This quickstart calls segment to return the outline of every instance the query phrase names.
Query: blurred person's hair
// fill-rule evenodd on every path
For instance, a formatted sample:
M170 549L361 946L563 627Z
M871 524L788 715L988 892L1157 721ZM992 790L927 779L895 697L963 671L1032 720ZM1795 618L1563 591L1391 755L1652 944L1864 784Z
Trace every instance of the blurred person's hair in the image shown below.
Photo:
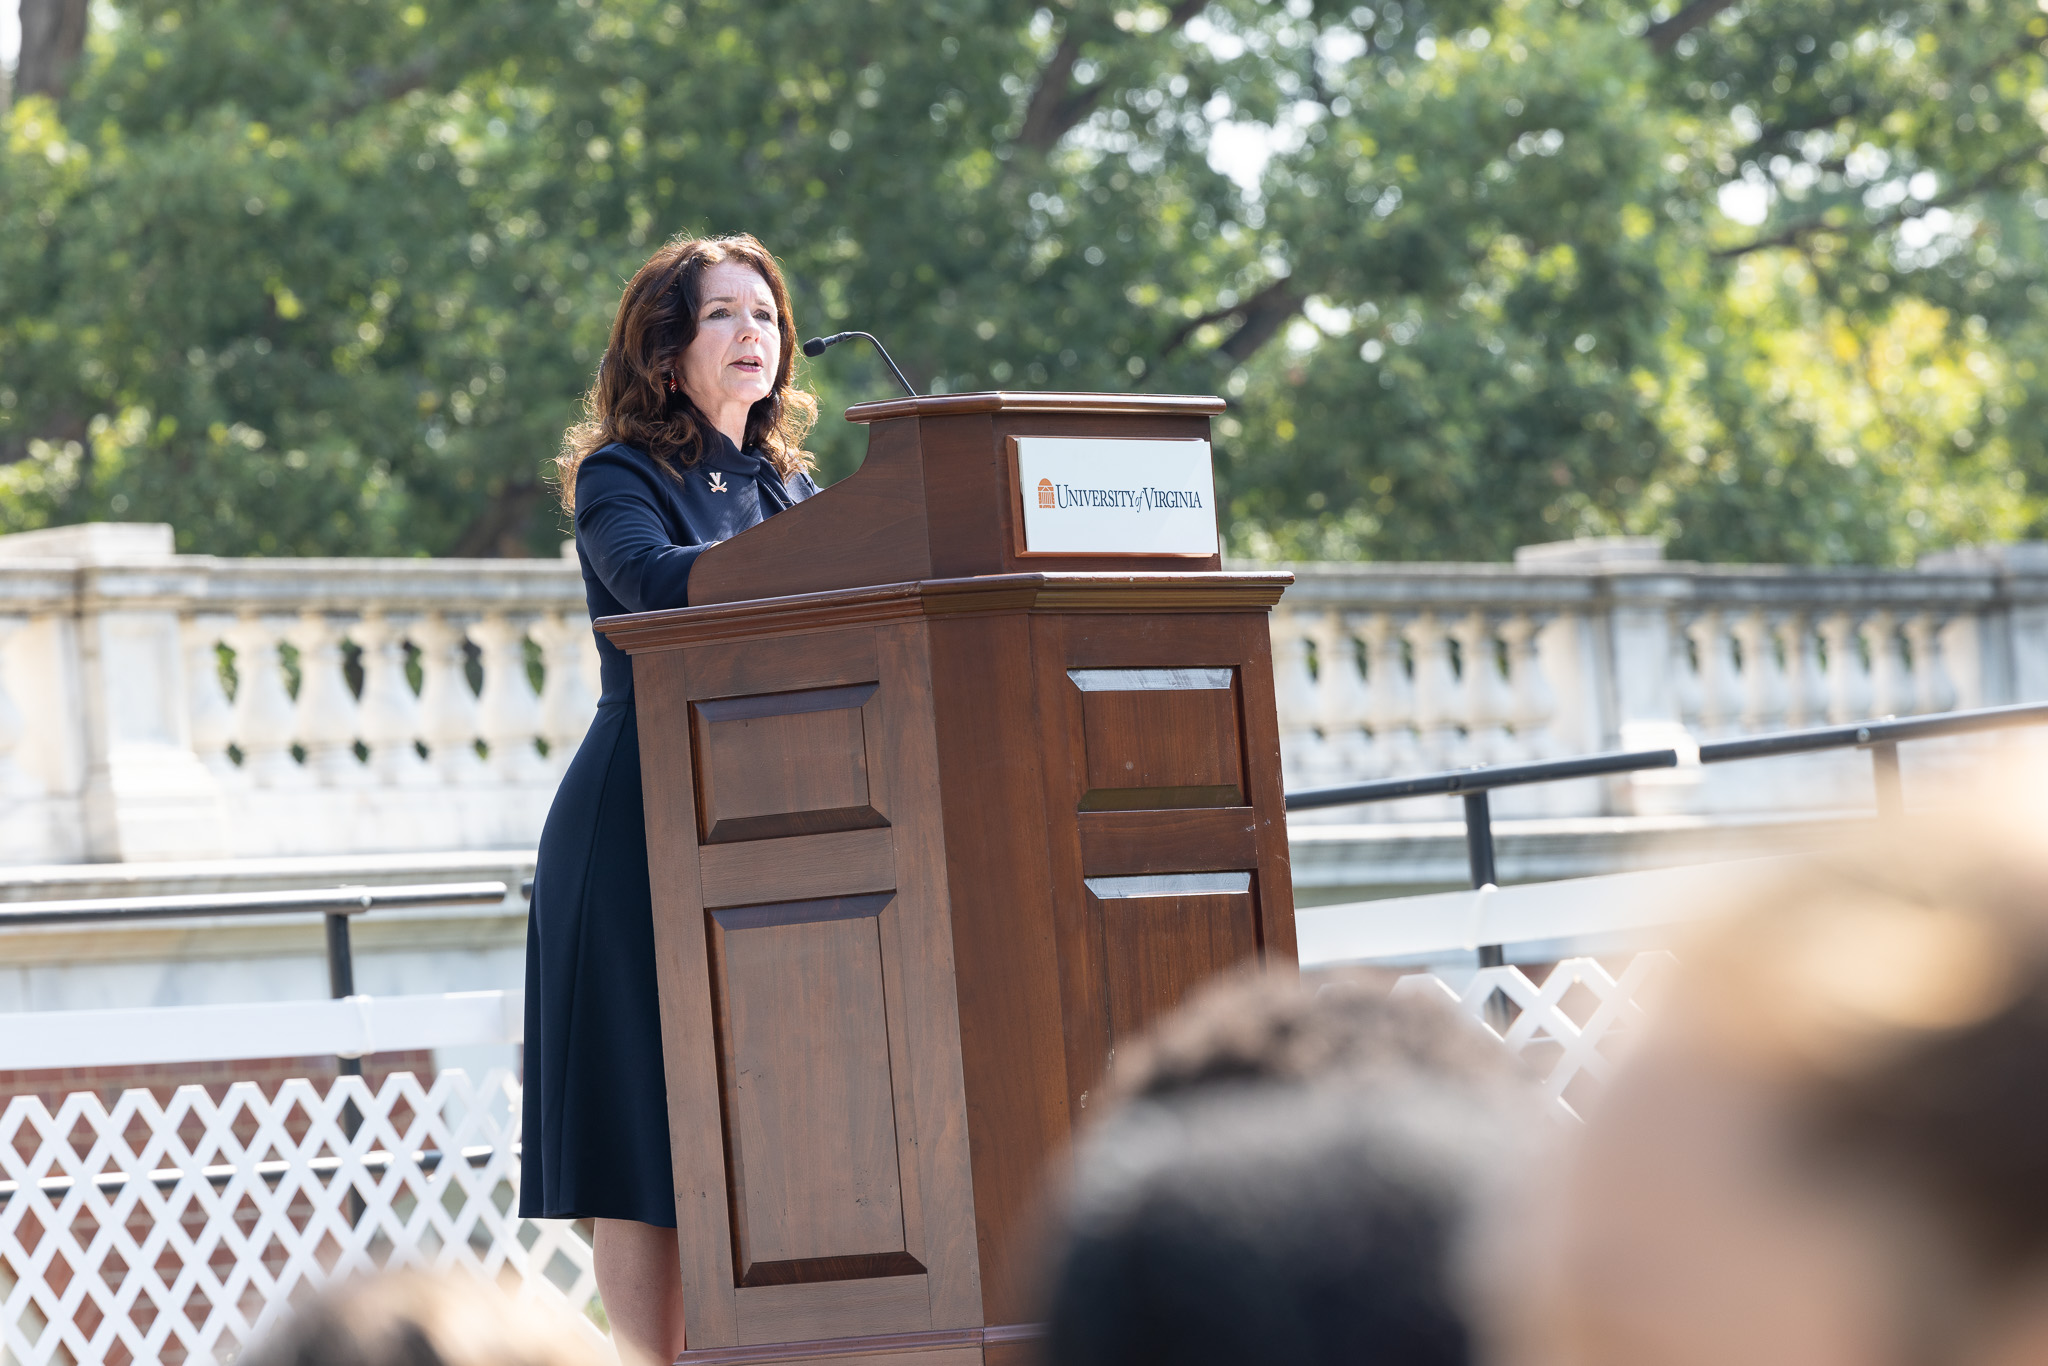
M239 1366L607 1366L615 1360L565 1309L556 1310L511 1296L475 1275L398 1272L370 1275L337 1283L298 1306L238 1358Z
M1717 922L1684 952L1666 1023L1670 1037L1762 1083L1783 1118L1781 1154L1803 1180L1897 1207L1922 1245L1937 1240L1963 1284L1991 1296L2048 1270L2048 869L2038 832L1988 818L1971 825L1924 821L1909 840L1895 831L1886 846L1808 866Z
M1159 1099L1207 1091L1220 1085L1262 1082L1296 1085L1351 1084L1366 1076L1417 1073L1442 1080L1509 1082L1521 1073L1515 1058L1476 1024L1456 1015L1444 1002L1419 994L1394 994L1395 975L1372 969L1339 969L1309 976L1260 970L1226 974L1199 986L1118 1061L1107 1086L1106 1107L1139 1098Z
M586 396L584 419L568 429L555 468L563 507L573 514L577 470L585 457L614 442L640 448L674 474L696 463L704 449L711 423L684 392L669 393L667 382L696 334L704 272L727 261L748 266L761 275L775 301L781 354L771 391L750 409L743 446L759 446L781 477L788 478L814 463L801 444L818 416L816 398L795 385L793 375L799 346L787 285L775 257L753 236L742 234L715 238L673 238L656 251L626 285L594 381Z
M1398 1366L1464 1366L1477 1352L1471 1248L1482 1211L1519 1169L1524 1141L1541 1126L1535 1095L1503 1048L1441 1002L1420 996L1389 997L1390 976L1349 973L1319 985L1276 973L1223 980L1196 994L1118 1067L1106 1110L1078 1145L1049 1292L1047 1361L1063 1366L1383 1361Z

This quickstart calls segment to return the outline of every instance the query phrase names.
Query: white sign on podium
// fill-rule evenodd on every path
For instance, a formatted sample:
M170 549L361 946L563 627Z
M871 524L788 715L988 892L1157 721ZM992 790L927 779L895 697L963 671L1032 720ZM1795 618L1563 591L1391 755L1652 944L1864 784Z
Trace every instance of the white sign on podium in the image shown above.
M1013 437L1026 555L1168 555L1207 557L1219 552L1210 442L1197 439L1126 439Z

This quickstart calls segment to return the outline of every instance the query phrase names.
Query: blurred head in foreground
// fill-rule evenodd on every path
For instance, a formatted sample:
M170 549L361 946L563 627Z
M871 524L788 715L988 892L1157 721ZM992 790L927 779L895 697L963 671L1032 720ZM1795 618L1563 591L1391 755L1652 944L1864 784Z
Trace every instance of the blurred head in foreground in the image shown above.
M1382 1362L1392 1366L1464 1366L1476 1353L1466 1263L1474 1216L1519 1165L1521 1144L1542 1114L1504 1050L1440 1002L1418 996L1389 1000L1387 978L1347 978L1321 990L1279 977L1254 977L1210 988L1162 1026L1140 1055L1120 1064L1112 1106L1078 1148L1063 1251L1055 1273L1045 1360L1064 1366L1181 1366Z
M1681 970L1655 1030L1595 1109L1562 1202L1557 1339L1543 1355L1579 1366L1919 1366L2048 1362L2048 873L2029 836L1999 839L1995 828L1927 830L1895 832L1891 847L1796 876L1750 902L1681 954Z
M375 1275L347 1281L327 1290L293 1312L238 1359L241 1366L608 1366L614 1359L563 1310L553 1311L529 1301L516 1300L475 1276L405 1272Z

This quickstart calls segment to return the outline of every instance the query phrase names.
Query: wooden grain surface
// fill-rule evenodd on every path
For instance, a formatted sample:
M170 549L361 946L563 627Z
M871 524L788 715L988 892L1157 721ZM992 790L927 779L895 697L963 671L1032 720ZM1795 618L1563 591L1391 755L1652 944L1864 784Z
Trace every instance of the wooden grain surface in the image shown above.
M707 844L876 827L888 823L871 802L862 707L874 696L874 684L697 703L691 709L696 752L700 835Z
M815 496L704 552L692 568L688 588L691 605L750 601L824 589L930 578L918 419L876 422L870 429L867 453L859 469Z
M1294 577L1286 572L1215 573L1035 571L900 583L802 594L756 602L675 609L597 619L593 626L630 655L725 644L765 646L780 639L810 640L836 633L862 638L865 627L932 616L963 614L1007 614L1021 610L1169 618L1195 614L1267 611ZM837 675L789 685L812 687L863 680ZM750 691L712 683L707 671L705 697Z
M888 908L846 898L810 903L796 914L772 920L757 910L713 915L711 949L738 1270L741 1285L854 1278L924 1269L906 1253L896 1118L892 1095L881 922Z
M805 501L703 553L692 570L688 592L692 606L752 601L809 592L929 578L1006 572L1023 564L1013 457L1006 441L1012 436L1209 437L1210 414L1221 409L1219 399L1193 396L994 395L865 405L858 420L871 422L867 455L856 472ZM1034 560L1050 568L1116 568L1150 561L1181 568L1216 570L1221 560L1214 556L1064 556Z
M677 1358L677 1366L802 1366L806 1363L858 1361L863 1366L893 1366L904 1362L914 1366L942 1366L962 1359L1000 1361L1005 1363L1023 1360L1007 1354L1043 1341L1046 1331L1044 1324L1016 1324L818 1339L792 1343L764 1344L686 1352Z
M1136 393L1092 393L1045 391L986 391L947 395L921 395L856 404L845 411L846 420L857 423L873 423L900 417L976 413L1026 413L1092 417L1101 414L1217 415L1227 410L1224 400L1215 396Z
M928 1287L924 1275L809 1284L775 1285L740 1289L736 1294L739 1333L744 1342L769 1343L924 1330L930 1327Z
M906 1221L927 1272L930 1320L934 1328L966 1327L983 1323L982 1280L962 1057L956 955L927 630L920 622L876 631L876 654L892 698L869 731L871 769L893 818L897 900L889 923L899 941L884 961L891 967L891 1025L903 1033L891 1056L907 1060L893 1071L900 1123L917 1138L909 1155L916 1177L907 1183Z
M1185 810L1143 810L1082 813L1078 819L1083 876L1121 876L1181 872L1237 871L1259 867L1258 835L1261 817L1254 807L1234 807Z
M965 1361L997 1363L1001 1366L1038 1366L1039 1357L1035 1350L1045 1337L1045 1325L1029 1324L817 1339L795 1343L767 1344L686 1352L675 1359L678 1366L806 1366L810 1363L857 1363L861 1366L948 1366Z
M1110 1054L1136 1041L1157 1020L1181 1002L1192 988L1253 958L1258 950L1254 901L1250 894L1162 895L1102 899L1087 895L1101 935Z
M692 1350L758 1350L811 1337L958 1329L1035 1318L1040 1189L1115 1047L1205 976L1252 952L1291 962L1294 948L1265 613L1287 576L1032 571L700 608L606 623L609 634L638 651L643 723L682 732L644 746L665 1038L695 1036L698 1045L666 1049L677 1156L678 1210L695 1232L724 1221L701 1248L684 1234ZM816 1115L763 1107L734 1145L737 1200L726 1192L725 1113L743 1109L717 1076L720 1048L740 1067L778 1069L820 1100ZM1082 695L1069 668L1232 668L1236 692ZM1087 876L1247 870L1252 892L1102 900L1086 891ZM724 824L847 809L859 782L884 826L697 844ZM749 1174L747 1156L771 1129L797 1152L833 1133L838 1155ZM856 1355L974 1351L1016 1366L1017 1343L890 1348L876 1341ZM715 1004L744 995L763 1011L727 1023L732 1043L707 1048ZM1160 806L1088 812L1085 798L1118 785ZM875 916L783 907L892 895ZM858 708L791 694L873 686ZM732 744L677 723L693 700ZM893 1213L877 1154L894 1144ZM1005 415L968 413L947 420L996 428ZM1234 773L1234 805L1194 807L1192 793L1223 801ZM856 1188L865 1193L853 1210L832 1203Z
M684 660L679 653L634 662L634 674L648 840L657 977L687 1341L691 1347L733 1345L739 1341L725 1153L721 1139L720 1108L708 950L701 897Z
M872 683L879 680L872 629L841 628L780 637L762 629L772 621L772 614L758 609L752 615L752 638L734 642L696 643L689 653L690 698L694 701L745 699L755 706L767 705L767 698L798 691L819 690ZM678 620L706 621L725 614L707 611L704 617ZM642 614L643 619L664 614Z
M1070 1131L1058 945L1053 919L1048 836L1056 817L1044 804L1042 740L1028 616L960 617L932 621L929 632L938 765L944 800L945 842L977 1229L985 1322L1031 1321L1035 1270L1022 1232L1032 1224L1047 1159L1063 1149Z
M702 906L724 907L806 900L891 889L895 881L893 846L888 829L868 829L703 846L699 852Z
M1081 810L1118 810L1245 805L1237 695L1235 685L1225 689L1094 691L1082 693L1086 788L1078 804Z

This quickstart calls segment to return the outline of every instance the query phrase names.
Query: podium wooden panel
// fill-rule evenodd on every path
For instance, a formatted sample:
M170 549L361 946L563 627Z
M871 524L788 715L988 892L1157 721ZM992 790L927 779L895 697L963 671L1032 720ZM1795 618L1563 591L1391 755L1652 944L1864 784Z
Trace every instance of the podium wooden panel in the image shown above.
M875 418L868 464L848 480L699 558L688 609L606 619L598 627L634 656L689 1362L1014 1363L1034 1336L1032 1220L1041 1186L1117 1050L1202 979L1255 955L1292 963L1295 950L1266 616L1289 576L1216 572L1215 561L1095 557L1050 568L1019 556L1009 435L1204 435L1214 399L971 395L867 406L848 415Z

